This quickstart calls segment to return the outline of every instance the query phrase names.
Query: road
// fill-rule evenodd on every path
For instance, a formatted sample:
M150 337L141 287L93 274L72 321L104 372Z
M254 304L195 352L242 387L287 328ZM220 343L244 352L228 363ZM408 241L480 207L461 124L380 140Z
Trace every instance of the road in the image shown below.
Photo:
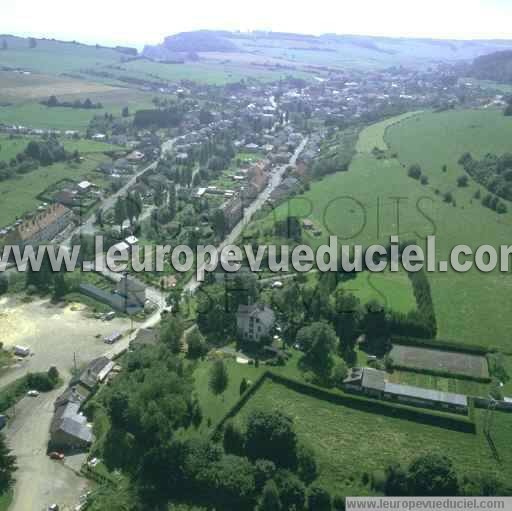
M88 481L81 477L61 462L52 460L46 455L46 448L51 420L53 415L53 405L55 400L62 391L62 388L46 394L42 394L35 398L24 397L16 406L14 417L9 421L5 431L10 447L17 458L18 469L16 473L16 482L13 499L9 511L40 511L55 503L59 504L61 510L71 509L78 503L78 497L86 491ZM56 495L58 495L58 502L55 502Z
M6 431L9 444L18 458L19 469L14 492L14 501L9 511L39 511L55 501L60 505L68 507L78 502L78 496L83 493L87 484L86 480L75 475L73 471L60 463L51 460L45 455L53 409L53 404L56 398L63 390L62 388L47 394L41 395L32 401L25 397L16 407L16 415L9 423ZM219 252L227 245L233 244L238 238L255 213L263 206L275 189L279 186L288 165L295 165L298 157L307 143L307 137L298 147L287 165L280 166L273 171L268 185L244 212L243 217L226 238L217 248ZM157 311L136 327L140 328L151 328L157 326L161 320L162 310L169 310L165 302L165 296L158 290L151 288L153 299L157 305ZM138 331L126 335L106 352L102 351L104 356L113 358L126 350ZM102 209L107 209L112 206L119 195L125 193L135 181L136 175L117 194L111 197L102 205ZM184 292L195 292L201 284L194 277L185 285ZM138 174L139 176L153 167L149 166ZM120 278L119 274L114 274L116 278Z
M148 172L156 168L159 160L156 161L135 173L124 186L104 200L98 211L105 212L114 207L118 198L126 194L136 183L138 178ZM95 230L94 227L95 215L91 215L85 222L85 223L77 227L60 245L69 246L72 238L76 234L94 234ZM177 138L166 141L162 145L162 155L172 150Z
M291 158L288 164L280 166L273 170L269 183L265 189L260 194L244 211L242 219L239 222L232 230L223 242L217 248L219 254L223 248L228 245L234 244L257 211L261 208L270 197L272 193L281 183L285 172L288 166L295 166L298 158L304 149L308 140L307 136L297 148ZM195 276L184 286L184 291L194 293L200 285Z

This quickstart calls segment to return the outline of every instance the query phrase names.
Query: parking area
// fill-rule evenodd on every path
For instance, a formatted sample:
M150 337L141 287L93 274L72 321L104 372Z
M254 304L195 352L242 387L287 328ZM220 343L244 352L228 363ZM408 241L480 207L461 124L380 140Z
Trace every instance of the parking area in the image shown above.
M37 299L27 303L16 297L2 297L0 301L0 324L1 340L5 348L11 348L16 345L28 346L32 354L24 360L20 360L14 368L3 373L0 377L0 387L30 371L45 371L52 365L56 366L63 376L69 375L75 363L79 367L108 351L108 346L103 342L103 338L115 332L125 333L130 327L130 322L123 318L115 318L111 321L104 321L94 318L82 305L54 305L47 299Z
M83 307L78 305L56 306L45 300L38 299L28 302L15 297L3 297L0 301L0 324L1 340L7 350L18 344L30 347L31 355L24 359L20 359L13 368L3 369L0 378L0 388L30 371L45 371L51 366L56 366L67 386L75 361L79 368L108 351L120 349L119 345L107 346L102 339L116 332L125 333L130 327L129 320L116 318L111 321L103 321L95 318ZM10 413L11 417L5 430L7 441L17 458L18 466L13 503L9 511L40 511L52 504L58 504L61 510L72 510L79 502L80 495L85 493L90 482L77 474L84 457L77 456L63 461L50 459L46 454L51 420L53 415L55 399L64 391L65 385L51 392L23 398ZM128 339L117 344L127 344Z

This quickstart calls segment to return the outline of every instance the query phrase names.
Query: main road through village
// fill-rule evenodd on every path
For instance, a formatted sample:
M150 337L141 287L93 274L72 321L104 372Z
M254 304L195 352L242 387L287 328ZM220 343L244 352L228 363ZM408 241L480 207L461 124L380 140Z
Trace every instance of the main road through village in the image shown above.
M63 387L48 394L43 394L36 398L24 398L16 407L16 413L9 422L6 432L10 446L18 459L18 468L11 511L39 511L53 503L59 504L62 509L72 509L87 486L87 481L79 476L70 468L60 462L51 461L46 455L54 399L62 392ZM223 247L232 244L238 239L253 216L266 202L272 193L281 183L288 166L295 166L298 158L307 143L306 137L296 149L288 164L274 168L267 186L244 211L242 218L217 248L219 254ZM137 329L155 327L161 320L161 312L171 309L166 304L166 294L154 286L147 289L148 298L156 304L155 312L143 322L137 325ZM157 167L156 161L133 176L125 186L102 203L101 208L104 212L113 207L117 198L126 193L140 175ZM113 358L125 351L138 331L132 332L126 327L127 334L103 355ZM62 242L62 246L69 245L72 235L81 232L90 234L94 233L94 219L90 218ZM194 293L200 286L194 275L184 287L183 293ZM171 149L175 140L169 140L162 147L162 155ZM70 375L68 371L62 371L65 386L69 383ZM18 377L29 369L15 370ZM109 273L109 278L118 279L121 275ZM8 383L1 378L0 386ZM84 364L89 360L81 360Z

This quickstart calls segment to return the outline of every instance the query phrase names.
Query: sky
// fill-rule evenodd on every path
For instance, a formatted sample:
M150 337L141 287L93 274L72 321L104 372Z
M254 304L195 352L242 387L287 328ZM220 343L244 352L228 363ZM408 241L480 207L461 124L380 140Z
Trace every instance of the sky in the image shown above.
M45 37L99 44L125 44L140 47L161 42L165 36L180 32L201 29L250 30L265 30L315 34L327 33L465 39L512 39L512 0L317 0L313 2L305 0L184 0L146 0L137 2L122 0L88 0L84 2L71 2L67 0L1 0L0 33L28 36Z

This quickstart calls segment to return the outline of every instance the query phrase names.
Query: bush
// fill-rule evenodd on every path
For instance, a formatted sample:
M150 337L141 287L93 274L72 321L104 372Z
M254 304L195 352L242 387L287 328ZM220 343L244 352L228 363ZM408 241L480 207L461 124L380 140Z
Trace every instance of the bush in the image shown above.
M311 486L308 493L307 506L308 511L330 511L332 508L332 500L330 494L324 488L317 486Z
M457 186L460 187L467 187L468 185L469 180L467 175L462 175L457 178Z
M408 172L408 176L414 179L418 180L421 178L422 172L421 168L418 164L414 164L409 167Z

